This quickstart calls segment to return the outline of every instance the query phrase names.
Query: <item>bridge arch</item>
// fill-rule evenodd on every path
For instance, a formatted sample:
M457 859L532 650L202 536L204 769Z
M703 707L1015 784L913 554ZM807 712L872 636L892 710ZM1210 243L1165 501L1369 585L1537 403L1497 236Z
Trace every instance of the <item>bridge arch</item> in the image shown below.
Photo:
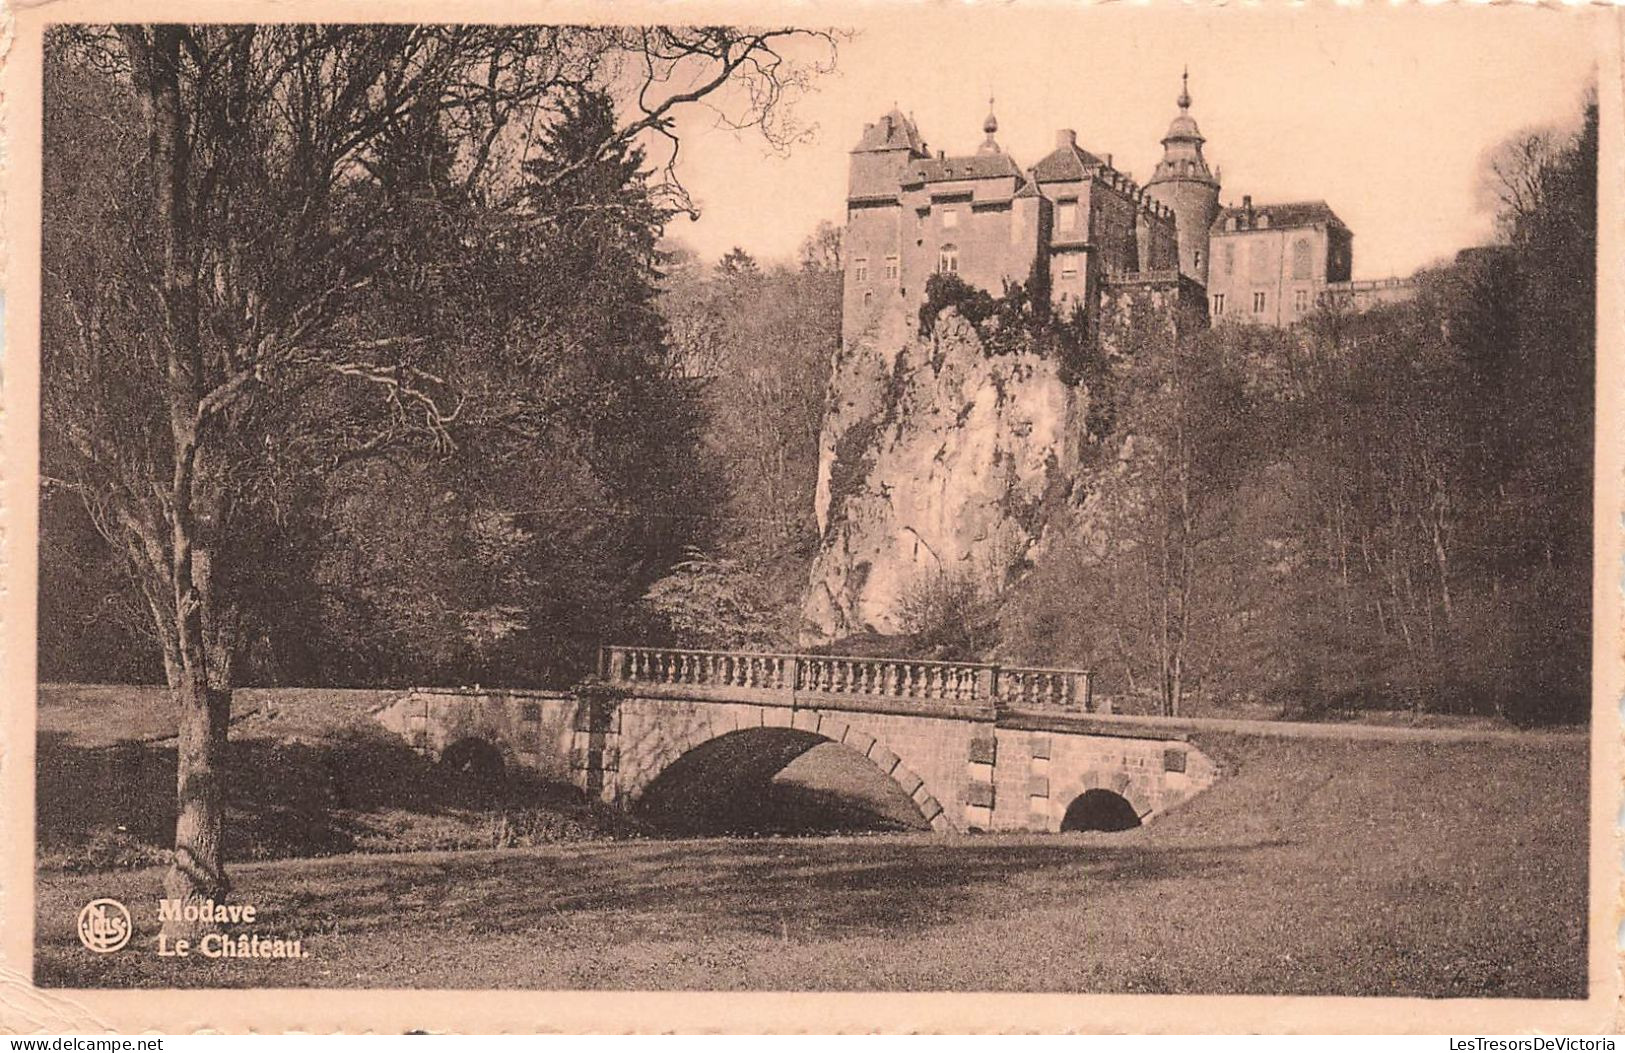
M1063 799L1068 801L1060 826L1061 831L1087 830L1121 831L1144 825L1159 809L1161 798L1145 779L1132 776L1126 772L1090 768L1083 771Z
M1127 798L1111 790L1096 788L1086 790L1073 799L1066 809L1060 828L1061 832L1080 831L1118 832L1139 827L1142 823L1138 810Z
M836 715L798 709L794 714L764 706L755 719L715 717L670 740L640 766L640 772L628 779L629 773L623 770L621 790L627 804L635 808L643 803L650 788L683 759L726 737L756 730L781 730L803 733L818 741L838 744L855 753L894 785L912 802L933 832L949 832L956 829L941 803L920 776L877 738Z

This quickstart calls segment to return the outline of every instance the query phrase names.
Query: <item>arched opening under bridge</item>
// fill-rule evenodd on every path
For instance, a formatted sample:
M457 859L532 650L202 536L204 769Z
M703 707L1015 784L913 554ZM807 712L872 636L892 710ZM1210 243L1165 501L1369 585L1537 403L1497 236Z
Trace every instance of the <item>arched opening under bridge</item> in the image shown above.
M1075 798L1068 807L1062 821L1061 831L1092 831L1119 832L1141 826L1141 819L1134 806L1122 795L1106 789L1090 789Z
M896 781L858 751L812 732L786 727L756 727L728 733L699 744L678 757L648 784L634 806L635 814L659 832L676 836L795 835L921 830L931 828L918 806Z

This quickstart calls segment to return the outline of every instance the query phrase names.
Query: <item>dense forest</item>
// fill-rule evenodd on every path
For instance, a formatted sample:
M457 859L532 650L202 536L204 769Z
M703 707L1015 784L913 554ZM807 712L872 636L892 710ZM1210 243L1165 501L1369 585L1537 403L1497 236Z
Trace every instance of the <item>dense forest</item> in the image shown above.
M1123 461L1070 511L1076 526L1045 540L1022 577L990 596L963 582L937 582L909 599L910 637L893 646L943 656L1093 667L1105 692L1188 713L1241 697L1302 714L1374 707L1495 714L1522 722L1583 720L1589 696L1597 123L1594 104L1573 136L1527 138L1502 154L1500 242L1424 272L1415 300L1354 315L1329 309L1288 332L1222 324L1169 347L1129 347L1081 380L1112 413L1099 438L1099 456ZM360 457L302 481L295 450L270 458L259 495L276 511L241 541L238 682L267 684L564 683L590 667L597 645L615 639L664 639L696 646L791 647L817 533L812 504L829 363L840 336L840 230L812 231L794 262L757 261L740 249L712 261L661 238L671 207L654 192L636 144L600 151L613 118L604 97L586 94L563 113L523 174L544 223L494 222L450 196L432 155L399 156L383 192L421 203L397 249L405 264L358 304L357 329L374 317L419 312L414 328L533 352L449 362L463 388L497 393L521 375L532 393L523 402L491 396L455 446L426 457ZM40 676L47 680L162 680L164 668L143 604L86 504L54 474L47 432L40 532ZM60 164L119 165L117 149L75 161L75 93L94 86L63 79L48 126ZM88 231L67 223L48 235L46 253L64 261L93 258ZM49 214L72 214L93 181L47 180ZM437 259L411 265L427 243Z

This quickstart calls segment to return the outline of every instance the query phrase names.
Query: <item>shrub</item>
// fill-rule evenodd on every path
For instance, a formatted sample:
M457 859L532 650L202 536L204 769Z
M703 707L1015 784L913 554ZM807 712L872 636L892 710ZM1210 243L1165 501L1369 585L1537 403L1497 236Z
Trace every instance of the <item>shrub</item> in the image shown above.
M899 602L899 622L916 646L936 659L951 661L978 661L991 650L996 638L996 622L991 604L971 574L960 572L939 572L918 580L905 590Z

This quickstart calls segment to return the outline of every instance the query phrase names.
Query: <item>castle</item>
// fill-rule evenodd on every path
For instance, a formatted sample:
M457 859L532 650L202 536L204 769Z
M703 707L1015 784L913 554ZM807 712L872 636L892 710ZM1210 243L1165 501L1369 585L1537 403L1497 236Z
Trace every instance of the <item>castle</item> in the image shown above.
M896 108L868 126L851 154L845 241L846 272L842 335L849 346L887 310L918 308L930 274L954 274L972 285L998 294L1007 282L1026 282L1038 272L1048 276L1053 301L1097 315L1111 289L1158 289L1205 309L1210 318L1289 326L1329 299L1360 307L1409 295L1409 282L1351 282L1353 234L1323 200L1255 206L1249 195L1238 208L1220 208L1220 180L1203 155L1204 139L1192 115L1187 75L1177 100L1178 111L1162 141L1163 157L1143 188L1113 166L1110 153L1102 157L1079 147L1074 130L1059 130L1053 151L1030 168L1019 166L997 143L998 121L991 111L982 126L986 137L973 156L932 155L913 120Z

